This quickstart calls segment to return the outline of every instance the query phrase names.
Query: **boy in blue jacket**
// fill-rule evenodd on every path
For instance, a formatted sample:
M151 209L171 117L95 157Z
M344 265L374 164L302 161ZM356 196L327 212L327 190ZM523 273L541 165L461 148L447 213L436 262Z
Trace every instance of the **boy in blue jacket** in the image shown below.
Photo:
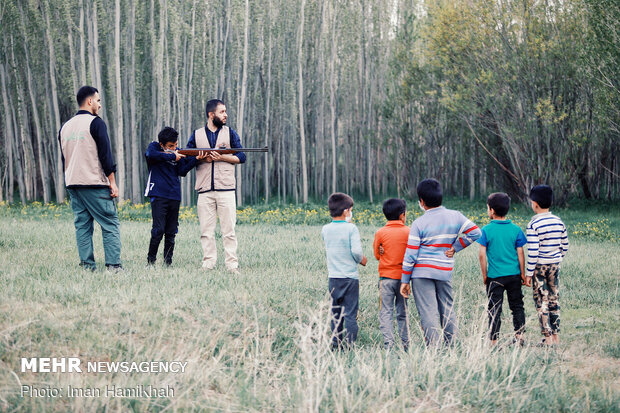
M181 199L181 189L179 176L184 176L197 165L197 157L187 157L177 152L178 131L171 127L164 127L158 134L158 142L151 142L147 148L145 155L149 171L149 175L146 186L145 196L150 197L153 222L147 260L147 266L155 263L160 242L165 234L164 253L164 263L171 266L176 234L178 230L178 218Z

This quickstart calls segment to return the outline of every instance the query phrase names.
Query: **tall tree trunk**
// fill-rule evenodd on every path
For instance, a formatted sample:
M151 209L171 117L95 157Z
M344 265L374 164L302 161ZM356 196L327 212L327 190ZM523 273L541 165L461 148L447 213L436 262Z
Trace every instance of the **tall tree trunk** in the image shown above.
M85 18L84 13L84 0L80 0L79 7L79 19L80 41L80 66L79 64L80 72L80 81L82 86L87 84L86 54L86 50L85 39L86 39L85 32L85 27L84 22Z
M337 37L336 30L337 26L336 5L332 9L332 28L330 68L330 122L331 140L332 162L332 169L331 192L336 192L337 188L337 160L336 137L336 91L337 87L336 70L336 64L337 46L336 42Z
M194 0L192 7L192 16L190 44L188 73L187 78L187 84L183 86L187 89L187 104L184 112L185 114L184 124L181 130L183 136L188 136L191 134L192 126L193 100L193 79L195 55L195 33L197 0ZM183 205L189 205L191 193L191 176L189 173L184 180L183 193L182 195Z
M16 118L14 106L11 106L10 110L12 118L12 123L14 127L14 135L16 139L12 147L13 151L12 154L14 161L17 183L20 200L23 205L26 201L24 177L22 165L22 152L20 151L17 138L20 133L18 129L18 123Z
M74 50L73 33L73 23L71 15L69 3L65 3L64 8L65 17L67 22L67 41L69 48L69 60L71 76L73 88L76 94L79 87L78 82L76 67L75 68L76 59Z
M225 91L225 76L227 67L226 63L228 47L228 43L230 31L231 21L231 0L227 0L227 5L225 9L226 19L226 27L224 31L223 43L222 48L222 57L220 65L220 72L219 85L218 90L220 99L224 99Z
M38 111L39 106L35 96L35 88L32 79L32 71L30 65L30 57L28 41L26 35L26 19L21 5L19 6L21 18L20 20L22 32L24 35L24 55L26 62L26 77L30 100L30 104L35 128L35 137L37 148L37 155L42 186L44 203L48 204L51 200L49 184L49 177L47 161L45 154L45 150L42 142L43 134Z
M7 113L7 117L10 113L11 119L10 123L13 127L13 131L8 135L14 138L10 145L11 151L9 161L9 182L10 180L9 195L11 200L13 199L14 183L16 177L20 200L22 204L26 202L25 187L22 168L22 153L19 147L19 140L20 132L15 112L15 107L20 105L13 102L10 104ZM7 94L12 97L5 84L2 90L7 90ZM7 69L8 84L10 84L10 74ZM13 41L12 36L10 40L11 45L10 50L14 49L12 45ZM14 66L14 65L7 62L8 66ZM7 49L6 42L5 43L5 49ZM13 72L15 72L15 68L13 67ZM5 98L5 102L9 102Z
M9 101L6 78L7 74L4 64L0 61L0 84L2 96L3 106L4 123L5 131L3 135L5 140L5 152L7 157L6 174L3 178L6 182L7 187L6 194L6 198L9 203L13 202L14 175L13 172L13 147L15 139L14 129L11 114L11 109L12 105Z
M97 79L95 73L95 67L93 47L94 41L92 24L91 19L93 6L90 1L86 0L86 10L85 14L88 16L85 21L88 39L88 49L87 53L88 59L88 71L87 80L89 84L95 87L99 88L102 86L97 84Z
M268 9L269 15L267 29L269 31L268 44L267 78L265 115L264 142L265 146L269 148L270 138L270 134L276 131L270 126L271 98L272 66L272 50L273 46L272 41L271 18L272 2L269 0ZM269 175L269 153L265 153L264 158L264 196L265 204L269 203L270 188Z
M103 88L101 72L101 68L98 37L98 20L97 3L95 0L91 5L92 8L89 20L91 24L91 28L90 35L92 36L91 47L91 52L93 59L91 69L93 76L93 80L95 84L95 87L99 89L103 107L105 108Z
M469 167L469 200L472 201L474 200L476 195L475 174L477 168ZM471 159L477 159L477 155L475 149L472 149Z
M298 102L299 120L300 142L300 152L302 167L302 203L308 203L308 186L306 146L304 112L304 93L303 70L303 45L305 6L306 0L302 0L301 3L300 19L298 37Z
M327 142L325 130L325 110L326 106L325 102L326 92L325 54L326 50L326 35L329 31L328 6L324 0L321 0L321 22L319 34L317 66L318 78L319 85L317 93L318 119L316 123L316 135L315 142L318 151L317 156L318 160L317 162L318 176L316 184L316 195L317 199L321 199L325 195L326 179L326 160L325 158Z
M125 181L126 177L125 170L125 165L124 142L123 137L124 133L123 116L122 89L120 67L120 17L121 11L120 4L120 0L115 0L115 23L114 46L114 58L116 94L116 137L116 151L117 171L115 175L119 191L118 199L121 203L125 197Z
M248 39L249 33L249 0L245 0L245 13L244 36L243 59L243 69L240 89L241 87L240 97L238 105L238 131L241 138L244 138L244 120L245 118L244 113L247 90L248 52L249 43ZM236 168L236 177L237 181L236 190L237 205L242 205L243 201L242 192L242 176L241 169L238 165Z
M41 178L43 194L43 199L46 204L51 201L50 188L50 178L49 174L45 148L43 142L43 133L38 111L39 106L35 94L35 88L33 84L29 58L28 45L25 46L26 62L26 74L30 99L30 101L35 128L38 161ZM56 139L51 140L56 144Z
M282 180L282 202L285 203L287 202L287 197L288 193L287 189L287 171L289 170L287 167L287 160L286 151L284 150L285 144L281 139L280 149L281 159L280 165ZM283 136L288 136L288 134L283 134Z
M486 196L487 190L487 167L486 162L482 161L480 167L481 168L476 168L479 172L480 192L479 192L483 197Z
M151 128L149 135L154 138L157 134L158 128L157 122L161 119L159 100L160 101L159 91L160 73L161 65L158 58L157 35L155 21L155 0L151 0L150 4L149 25L149 29L151 44L151 49L150 53L151 61L151 110L152 116L150 124Z
M129 104L130 115L129 119L130 125L129 131L131 135L130 143L131 153L131 198L134 203L140 202L141 198L140 175L141 170L140 166L141 152L141 136L137 131L137 116L138 111L136 99L136 52L135 48L136 40L136 0L129 0L129 7L130 11L128 25L129 35L130 73L128 74Z
M162 120L163 124L170 124L171 107L170 90L170 75L169 56L167 44L167 39L166 35L168 31L168 13L167 0L163 0L160 9L160 19L159 34L160 50L162 65L161 93L161 104Z
M36 172L34 164L34 155L31 143L31 134L28 120L28 110L24 93L24 89L18 69L17 61L15 57L14 44L14 39L12 35L10 36L11 50L11 58L15 88L17 93L17 121L15 124L18 128L18 134L20 138L21 148L16 147L19 153L17 157L20 161L23 174L22 184L23 186L20 190L20 197L22 189L24 189L26 200L32 200L35 195L34 181Z

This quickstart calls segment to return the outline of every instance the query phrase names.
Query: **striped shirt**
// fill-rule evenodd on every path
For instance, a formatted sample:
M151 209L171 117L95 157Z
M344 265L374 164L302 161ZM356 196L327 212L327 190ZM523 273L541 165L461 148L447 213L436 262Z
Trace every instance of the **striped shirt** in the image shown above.
M354 224L343 221L334 221L322 227L322 235L325 245L329 278L349 278L358 279L359 277L357 266L363 259L363 254L359 231Z
M566 228L562 220L550 212L546 212L535 215L529 223L526 230L528 251L527 274L528 277L533 276L535 268L537 264L549 264L560 263L567 252L569 245Z
M480 229L460 212L447 209L442 206L428 210L420 217L413 222L410 231L408 243L403 262L403 270L401 278L401 283L409 283L411 278L425 278L443 281L451 280L454 263L454 258L445 257L445 251L452 247L458 252L475 242L481 235Z

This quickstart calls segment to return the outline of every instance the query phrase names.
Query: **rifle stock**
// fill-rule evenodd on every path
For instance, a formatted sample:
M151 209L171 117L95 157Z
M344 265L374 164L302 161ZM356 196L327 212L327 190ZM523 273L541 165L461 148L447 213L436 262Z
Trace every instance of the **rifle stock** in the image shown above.
M217 152L221 154L233 154L239 152L268 152L268 146L263 148L193 148L179 149L175 152L188 156L198 156L202 152ZM167 150L167 152L173 153L176 151L171 151Z

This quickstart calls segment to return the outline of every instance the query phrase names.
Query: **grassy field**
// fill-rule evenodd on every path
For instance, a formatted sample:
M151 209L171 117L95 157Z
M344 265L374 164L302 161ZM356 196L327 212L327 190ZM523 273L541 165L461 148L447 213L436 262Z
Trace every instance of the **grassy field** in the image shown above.
M229 411L620 411L620 315L618 307L620 271L620 210L578 206L557 212L568 223L571 248L561 270L562 345L555 351L533 347L540 339L530 290L525 291L528 347L490 349L485 338L485 297L477 262L477 249L471 248L458 255L453 284L461 333L457 347L432 351L423 346L414 305L409 310L414 344L408 353L383 350L378 324L377 262L372 257L360 273L360 334L355 351L335 354L328 350L329 331L326 269L320 229L325 213L320 207L301 208L255 207L241 211L238 232L241 276L231 276L222 269L222 259L214 272L199 270L201 253L197 221L191 209L183 211L173 268L144 268L149 235L148 207L121 208L124 273L113 274L100 269L92 273L79 269L70 210L63 206L0 207L0 408L4 411L79 411L112 410L155 411L196 410ZM84 364L88 361L187 361L184 373L21 373L21 357L79 357ZM105 390L107 385L126 389L149 384L174 390L168 397L68 397L67 386ZM370 256L373 234L383 220L376 206L356 205L353 216L358 220L365 253ZM31 397L21 393L22 386L61 389L61 397ZM464 203L460 206L479 224L485 224L481 205ZM531 213L520 207L513 211L514 221L524 226ZM98 267L104 267L99 228L94 235ZM504 344L509 341L511 323L505 309L502 329Z

